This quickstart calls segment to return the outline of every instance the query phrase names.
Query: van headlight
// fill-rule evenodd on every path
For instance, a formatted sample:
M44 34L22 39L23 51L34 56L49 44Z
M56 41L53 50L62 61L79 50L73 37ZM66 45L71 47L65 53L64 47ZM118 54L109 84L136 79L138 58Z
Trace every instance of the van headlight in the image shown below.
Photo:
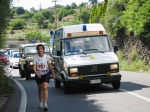
M74 73L78 72L78 68L70 68L70 73Z
M110 67L110 69L118 69L118 64L111 64Z
M33 62L28 63L31 65L33 65Z

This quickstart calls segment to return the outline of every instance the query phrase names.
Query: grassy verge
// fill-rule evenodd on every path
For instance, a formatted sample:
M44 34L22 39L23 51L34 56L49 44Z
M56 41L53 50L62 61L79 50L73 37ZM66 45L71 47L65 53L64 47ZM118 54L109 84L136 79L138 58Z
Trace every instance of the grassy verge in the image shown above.
M0 67L0 95L5 96L3 97L8 97L11 93L15 91L14 88L14 84L13 80L8 77L4 74L4 71L2 67Z
M32 31L33 32L40 32L48 37L50 37L50 32L49 34L50 30L48 29L34 29L30 30L17 30L7 31L7 37L10 38L25 38L25 34L27 34L27 33Z
M137 54L136 49L133 48L131 52L127 55L126 55L122 53L124 52L118 51L117 55L119 59L120 63L120 70L129 71L143 72L147 72L150 73L150 63L147 64L145 61L140 59L138 53Z

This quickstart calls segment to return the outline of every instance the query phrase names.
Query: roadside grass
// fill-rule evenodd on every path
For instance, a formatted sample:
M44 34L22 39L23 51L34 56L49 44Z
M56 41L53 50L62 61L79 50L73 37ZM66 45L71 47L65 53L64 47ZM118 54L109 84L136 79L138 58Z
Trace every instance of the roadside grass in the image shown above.
M31 32L40 32L48 37L50 37L50 32L49 34L50 30L48 29L36 29L28 30L22 29L24 30L17 30L7 31L7 38L25 38L26 33Z
M140 59L134 47L132 50L128 55L129 56L124 56L126 55L122 53L124 52L118 51L117 53L118 59L119 57L120 66L120 70L129 71L142 72L146 72L150 73L150 63L148 64L147 65L145 61Z

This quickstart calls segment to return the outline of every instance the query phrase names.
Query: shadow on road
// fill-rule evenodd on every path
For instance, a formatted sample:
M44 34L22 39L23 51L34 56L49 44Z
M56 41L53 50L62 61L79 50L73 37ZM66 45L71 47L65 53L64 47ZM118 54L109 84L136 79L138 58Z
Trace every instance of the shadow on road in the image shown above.
M121 88L126 90L129 91L142 90L144 88L150 88L150 86L148 86L144 85L131 82L121 82Z

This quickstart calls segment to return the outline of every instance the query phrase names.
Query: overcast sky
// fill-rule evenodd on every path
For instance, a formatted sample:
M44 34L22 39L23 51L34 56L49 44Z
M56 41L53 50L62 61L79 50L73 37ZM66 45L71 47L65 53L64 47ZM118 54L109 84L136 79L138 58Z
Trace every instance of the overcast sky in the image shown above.
M37 10L38 10L40 5L41 3L41 7L44 8L42 9L54 6L55 4L56 3L52 2L54 0L13 0L13 5L14 7L18 7L19 6L24 7L24 9L30 10L31 7L33 7ZM78 5L83 2L87 2L90 0L56 0L58 1L57 4L64 5L64 6L68 4L71 5L72 3L73 2L77 4ZM98 0L99 2L104 0Z

